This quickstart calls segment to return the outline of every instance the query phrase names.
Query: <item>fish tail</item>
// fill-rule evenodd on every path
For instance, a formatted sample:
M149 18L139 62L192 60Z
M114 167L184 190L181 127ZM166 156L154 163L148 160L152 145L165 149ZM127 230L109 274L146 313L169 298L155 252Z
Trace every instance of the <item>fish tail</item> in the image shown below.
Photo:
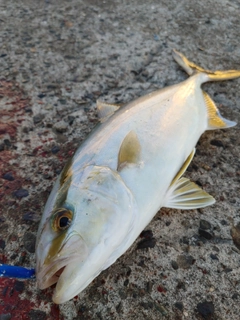
M233 70L219 71L221 70L212 71L205 69L202 68L190 61L182 54L176 50L174 48L173 52L173 56L175 60L186 72L190 76L196 73L203 73L207 75L206 80L203 82L212 81L219 81L232 79L240 77L240 70Z
M233 79L239 77L240 77L240 70L212 71L204 69L198 66L192 62L188 60L185 56L176 50L173 50L173 56L175 60L190 76L198 73L202 75L201 78L201 83L212 81L217 81ZM206 92L202 90L204 100L207 111L208 117L208 125L207 129L210 130L232 127L236 125L236 122L223 118L214 102L211 98Z

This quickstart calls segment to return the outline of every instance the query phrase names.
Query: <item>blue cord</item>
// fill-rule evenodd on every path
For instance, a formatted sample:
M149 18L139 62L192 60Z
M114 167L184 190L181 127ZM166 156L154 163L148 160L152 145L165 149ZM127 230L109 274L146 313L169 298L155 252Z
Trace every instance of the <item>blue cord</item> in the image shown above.
M33 278L35 275L35 269L28 269L23 267L0 264L0 277L18 278L25 279Z

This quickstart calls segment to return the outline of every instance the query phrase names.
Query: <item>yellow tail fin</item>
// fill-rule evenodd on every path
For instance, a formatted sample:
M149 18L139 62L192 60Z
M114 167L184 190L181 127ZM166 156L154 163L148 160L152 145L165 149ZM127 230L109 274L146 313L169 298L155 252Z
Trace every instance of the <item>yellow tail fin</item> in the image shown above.
M175 60L190 76L197 72L205 73L208 77L208 81L219 81L232 79L240 77L240 70L234 70L218 71L220 70L214 71L206 70L198 66L192 62L188 60L185 56L176 50L173 50L173 56Z
M173 49L173 56L175 60L190 76L195 74L200 73L204 74L204 77L201 77L201 83L209 81L218 81L232 79L240 77L240 70L215 71L206 70L198 66L192 62L187 59L184 55L177 51ZM219 112L217 107L214 102L206 92L202 91L205 102L208 115L208 130L216 129L225 128L231 127L236 125L236 122L228 120L221 116L220 112Z

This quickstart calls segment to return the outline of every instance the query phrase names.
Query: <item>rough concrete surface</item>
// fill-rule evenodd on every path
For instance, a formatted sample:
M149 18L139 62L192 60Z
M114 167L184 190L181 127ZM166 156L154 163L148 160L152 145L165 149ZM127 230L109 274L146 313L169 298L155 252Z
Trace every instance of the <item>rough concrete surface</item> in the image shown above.
M34 247L36 234L41 213L55 179L69 158L98 121L95 103L96 99L112 102L126 102L152 91L185 79L186 75L174 61L171 55L172 47L180 50L191 60L206 68L213 69L240 69L239 20L240 0L204 0L200 1L178 0L121 1L75 0L21 1L0 0L0 262L31 267L35 265ZM59 306L51 302L53 288L41 291L36 288L35 280L20 281L4 278L0 279L0 319L140 319L150 320L161 319L201 319L236 320L240 318L239 306L240 298L240 195L240 144L239 125L231 129L206 132L199 141L196 154L186 176L195 181L216 198L216 205L200 210L184 211L162 209L131 248L79 295L71 301ZM226 118L240 122L240 79L206 85L205 89L213 97L221 112Z

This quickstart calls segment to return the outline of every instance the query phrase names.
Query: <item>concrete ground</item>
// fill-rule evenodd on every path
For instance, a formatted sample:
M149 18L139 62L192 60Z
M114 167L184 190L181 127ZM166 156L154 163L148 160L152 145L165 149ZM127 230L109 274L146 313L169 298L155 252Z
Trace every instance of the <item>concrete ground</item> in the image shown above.
M113 1L85 0L59 1L1 0L0 7L0 262L29 267L35 267L34 245L38 225L45 202L56 178L65 163L98 121L95 103L96 99L112 102L126 102L152 91L181 81L187 76L174 61L171 55L172 48L178 49L199 65L211 69L240 69L239 21L240 5L238 0L214 0L191 1L185 0ZM53 288L42 291L37 289L35 280L20 281L4 278L0 279L0 319L67 319L116 319L143 320L167 319L172 320L191 319L239 320L240 284L240 198L240 144L239 125L231 129L206 132L199 141L196 154L186 175L216 198L216 205L200 210L184 211L162 209L131 248L76 298L58 307L51 302ZM240 122L240 79L231 81L206 85L205 89L213 97L221 112L226 118Z

